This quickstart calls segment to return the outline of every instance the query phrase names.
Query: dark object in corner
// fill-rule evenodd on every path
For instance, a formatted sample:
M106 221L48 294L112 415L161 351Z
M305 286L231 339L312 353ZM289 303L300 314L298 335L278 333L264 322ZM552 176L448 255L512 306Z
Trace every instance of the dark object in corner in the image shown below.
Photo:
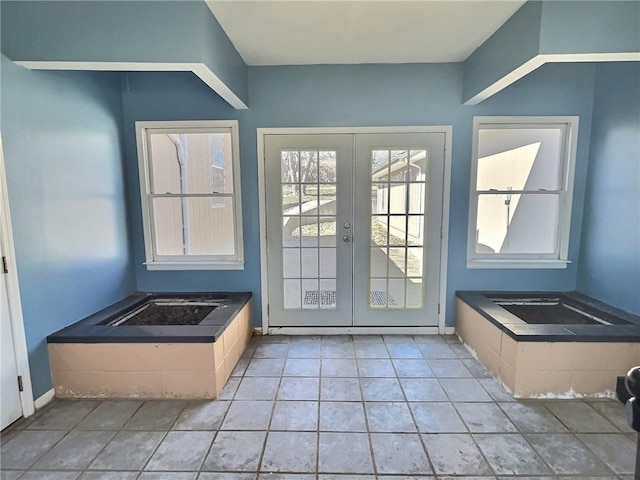
M624 405L631 397L631 396L626 387L625 380L626 376L618 376L616 380L616 396L619 401Z
M624 380L625 386L630 396L626 403L625 409L626 419L629 426L637 432L640 432L640 366L636 366L629 370ZM637 439L636 460L635 473L634 477L636 480L640 479L640 435Z

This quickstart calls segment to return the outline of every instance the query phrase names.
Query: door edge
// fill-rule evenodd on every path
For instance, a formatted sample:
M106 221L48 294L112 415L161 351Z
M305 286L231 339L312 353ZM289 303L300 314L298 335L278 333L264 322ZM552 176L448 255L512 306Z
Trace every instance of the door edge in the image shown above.
M23 418L35 414L35 409L31 379L26 338L17 271L17 264L14 247L12 226L10 214L8 191L2 141L0 134L0 205L2 228L0 239L7 262L7 273L6 283L8 304L12 329L12 338L16 360L17 374L22 377L23 391L19 392Z

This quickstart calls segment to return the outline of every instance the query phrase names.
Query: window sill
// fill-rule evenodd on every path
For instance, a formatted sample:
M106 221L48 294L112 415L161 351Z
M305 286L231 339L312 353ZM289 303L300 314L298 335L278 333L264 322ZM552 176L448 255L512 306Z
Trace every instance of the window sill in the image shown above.
M243 260L238 262L145 262L146 269L150 271L178 271L185 270L183 271L194 270L244 270L244 264Z
M467 269L566 269L570 261L566 260L540 260L536 259L528 260L518 260L504 259L500 260L496 259L467 259Z

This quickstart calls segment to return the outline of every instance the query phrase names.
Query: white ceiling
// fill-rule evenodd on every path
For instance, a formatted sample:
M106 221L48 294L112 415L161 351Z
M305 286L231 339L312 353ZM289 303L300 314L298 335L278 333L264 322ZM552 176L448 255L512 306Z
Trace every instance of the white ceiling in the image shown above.
M293 1L271 0L208 0L208 5L244 60L249 65L349 64L366 63L434 63L463 61L526 2L523 0L456 0L436 1L422 0L412 1L390 0L381 1L321 0Z

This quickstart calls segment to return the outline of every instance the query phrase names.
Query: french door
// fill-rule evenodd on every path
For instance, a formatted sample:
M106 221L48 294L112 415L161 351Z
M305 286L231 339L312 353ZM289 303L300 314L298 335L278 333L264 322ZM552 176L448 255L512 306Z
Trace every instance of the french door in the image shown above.
M269 325L275 327L434 326L438 324L441 224L445 133L441 132L415 133L312 134L264 135Z

